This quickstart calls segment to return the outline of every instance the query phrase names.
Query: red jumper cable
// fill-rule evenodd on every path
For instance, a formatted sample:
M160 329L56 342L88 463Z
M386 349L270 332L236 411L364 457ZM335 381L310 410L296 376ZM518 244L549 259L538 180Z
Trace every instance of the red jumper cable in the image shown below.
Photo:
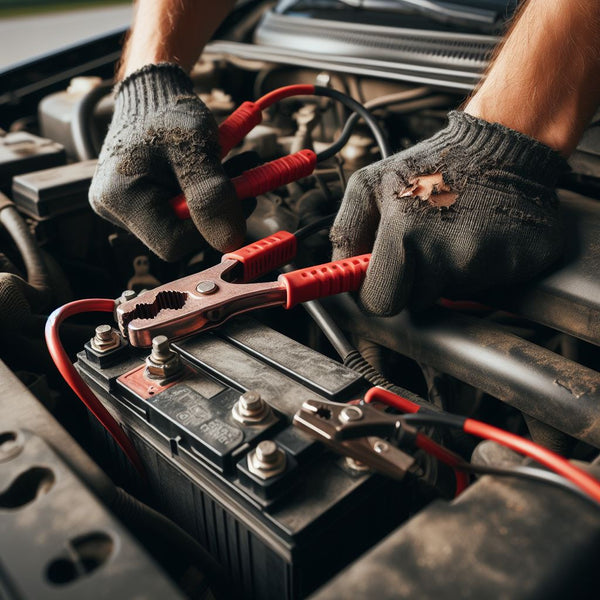
M145 478L145 471L137 451L130 440L117 422L83 380L71 362L61 343L59 335L59 328L62 322L67 318L78 314L90 312L102 312L113 313L115 304L114 300L108 299L84 299L71 302L56 309L49 317L46 323L45 330L46 341L50 354L60 373L71 388L85 405L112 437L139 473Z
M600 481L559 455L531 441L488 424L472 419L446 413L441 414L422 411L421 407L410 401L382 388L375 387L370 389L365 396L365 402L380 402L408 414L404 418L407 423L411 424L416 423L440 425L462 429L466 433L488 440L492 440L533 459L571 482L596 502L600 504Z
M221 148L221 158L225 157L253 128L262 122L262 111L283 99L296 96L321 96L333 98L340 101L353 111L360 114L370 127L384 155L388 153L387 142L368 111L359 103L350 97L336 90L319 86L298 84L279 88L263 96L255 102L249 101L244 102L219 125L219 140ZM335 144L319 154L307 149L274 160L249 170L232 179L237 197L241 200L262 194L312 174L317 163L328 158L337 152L339 144ZM191 218L184 194L182 193L169 200L176 215L181 219Z

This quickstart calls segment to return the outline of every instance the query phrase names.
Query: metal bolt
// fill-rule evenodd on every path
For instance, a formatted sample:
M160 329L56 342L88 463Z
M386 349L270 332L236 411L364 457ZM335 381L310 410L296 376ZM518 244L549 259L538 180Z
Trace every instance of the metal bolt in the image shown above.
M112 327L107 324L99 325L95 330L96 337L100 340L105 341L112 341Z
M273 441L267 440L259 443L256 448L256 455L259 460L268 464L272 464L278 461L279 454L278 447Z
M116 298L114 308L114 315L116 321L117 319L117 308L126 302L130 301L137 297L137 293L133 290L124 290L118 298Z
M145 376L151 379L161 380L161 383L166 383L167 380L171 380L180 375L183 371L183 365L178 353L172 350L168 338L162 334L152 339L152 349L151 353L146 359L146 365Z
M102 324L95 328L95 336L91 339L90 344L95 351L99 352L107 352L121 346L121 339L117 332L108 324Z
M160 362L164 362L172 357L172 352L168 338L164 335L160 335L152 338L152 357L154 361Z
M240 407L248 411L255 411L262 408L264 406L264 402L261 397L260 393L254 390L249 390L242 394L239 399Z
M209 295L215 293L218 289L218 285L214 281L210 280L205 280L197 284L196 289L197 292L204 295Z
M373 446L374 451L379 454L383 454L389 450L389 448L388 444L382 441L377 441Z
M269 406L261 397L259 392L254 390L249 390L242 394L232 409L232 415L235 420L244 424L255 424L263 422L273 415Z
M276 443L270 440L264 440L259 443L256 448L248 457L248 467L251 472L262 479L268 479L284 472L286 465L286 454L278 447Z
M363 415L362 411L359 407L355 406L347 406L340 412L339 419L344 422L354 421L362 419Z
M136 298L137 294L134 290L124 290L121 295L122 302L125 302L133 299Z
M364 463L358 460L351 457L346 457L345 461L347 466L351 469L358 472L367 472L371 469Z

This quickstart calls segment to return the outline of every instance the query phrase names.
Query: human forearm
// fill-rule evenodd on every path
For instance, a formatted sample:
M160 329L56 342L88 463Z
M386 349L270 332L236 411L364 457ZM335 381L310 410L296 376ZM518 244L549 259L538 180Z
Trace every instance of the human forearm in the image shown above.
M122 61L117 78L122 79L148 63L170 62L178 64L186 70L191 68L216 29L235 4L235 0L222 0L216 3L209 0L138 0L133 28L124 50Z
M600 102L600 8L597 0L530 0L522 11L491 67L484 82L465 107L465 112L491 122L497 122L537 139L567 156L573 151L586 125Z

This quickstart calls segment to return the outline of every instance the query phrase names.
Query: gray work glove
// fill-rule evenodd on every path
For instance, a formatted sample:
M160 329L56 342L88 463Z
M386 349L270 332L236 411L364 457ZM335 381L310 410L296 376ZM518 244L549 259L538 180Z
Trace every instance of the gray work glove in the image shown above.
M513 130L458 112L451 112L447 127L431 138L403 152L358 171L350 179L342 205L331 232L334 260L372 251L372 257L365 280L359 292L360 303L367 312L382 316L395 314L407 305L415 309L424 308L441 296L466 298L469 294L494 286L526 280L542 271L559 257L562 247L562 234L557 200L554 189L559 175L566 166L564 159L549 147Z
M173 261L205 245L203 240L220 251L229 251L243 245L246 222L232 184L221 166L217 126L210 112L193 92L191 80L179 66L165 63L145 66L129 76L116 87L115 112L101 152L89 194L90 203L97 213L115 224L131 231L162 259ZM175 216L168 200L182 190L185 194L192 219L180 220Z

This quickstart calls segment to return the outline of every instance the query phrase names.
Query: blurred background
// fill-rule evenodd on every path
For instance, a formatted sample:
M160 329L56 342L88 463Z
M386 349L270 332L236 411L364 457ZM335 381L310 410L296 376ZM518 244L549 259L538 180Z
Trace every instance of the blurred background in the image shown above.
M109 32L121 30L130 24L132 15L132 0L77 0L69 2L56 2L48 0L0 0L0 71L20 63L72 45L83 40L92 39Z

